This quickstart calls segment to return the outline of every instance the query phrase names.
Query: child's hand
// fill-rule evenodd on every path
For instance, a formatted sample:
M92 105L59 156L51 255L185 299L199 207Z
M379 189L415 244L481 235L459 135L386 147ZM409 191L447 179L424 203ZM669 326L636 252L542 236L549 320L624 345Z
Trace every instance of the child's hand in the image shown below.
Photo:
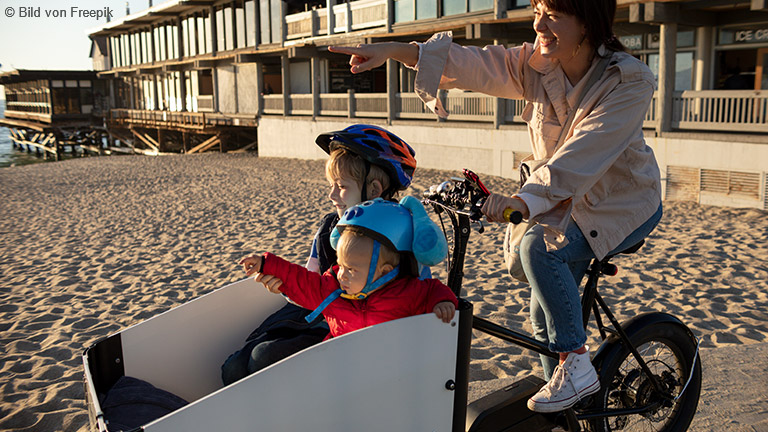
M273 275L269 275L261 273L258 273L255 278L256 282L261 282L269 291L276 294L281 293L280 288L283 284L282 280Z
M241 259L239 262L246 274L246 276L250 276L255 273L259 272L262 266L262 256L256 254L252 254Z
M455 307L453 303L448 301L438 303L434 308L433 311L443 322L448 323L453 319L455 312Z

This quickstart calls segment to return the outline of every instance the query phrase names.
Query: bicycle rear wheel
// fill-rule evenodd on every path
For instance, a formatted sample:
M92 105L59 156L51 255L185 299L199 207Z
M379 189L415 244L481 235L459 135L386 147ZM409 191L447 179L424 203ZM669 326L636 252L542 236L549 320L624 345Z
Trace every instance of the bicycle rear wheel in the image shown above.
M652 373L667 393L674 396L677 400L668 400L655 391L651 382L634 357L622 342L617 344L612 352L605 357L601 365L597 365L600 372L602 389L595 396L591 409L627 409L644 407L658 401L658 405L654 410L639 414L607 417L590 421L588 427L593 431L670 432L685 431L689 427L697 408L701 387L701 365L697 353L695 342L683 326L661 322L645 326L629 337Z

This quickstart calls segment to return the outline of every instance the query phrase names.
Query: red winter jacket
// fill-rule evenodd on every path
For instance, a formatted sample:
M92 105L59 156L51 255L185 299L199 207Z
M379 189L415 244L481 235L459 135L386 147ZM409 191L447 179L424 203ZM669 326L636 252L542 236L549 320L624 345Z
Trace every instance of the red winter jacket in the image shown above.
M435 305L444 301L451 301L457 308L458 302L455 296L449 288L436 279L421 280L413 277L398 277L362 300L351 300L340 297L331 303L322 313L329 325L330 331L329 337L334 337L380 323L406 317L433 312ZM284 282L280 290L296 303L305 308L313 310L330 294L340 287L336 274L338 266L333 267L322 275L295 264L290 263L272 254L265 253L262 273L276 276Z

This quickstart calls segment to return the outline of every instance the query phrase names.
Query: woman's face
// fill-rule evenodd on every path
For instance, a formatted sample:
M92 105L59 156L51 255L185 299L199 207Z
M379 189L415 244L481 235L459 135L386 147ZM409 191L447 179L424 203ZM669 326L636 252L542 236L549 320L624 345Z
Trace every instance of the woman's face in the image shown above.
M556 59L562 62L566 62L572 58L579 45L584 39L586 30L584 25L577 17L548 9L543 3L537 3L534 9L534 20L533 27L537 34L541 53L545 58Z

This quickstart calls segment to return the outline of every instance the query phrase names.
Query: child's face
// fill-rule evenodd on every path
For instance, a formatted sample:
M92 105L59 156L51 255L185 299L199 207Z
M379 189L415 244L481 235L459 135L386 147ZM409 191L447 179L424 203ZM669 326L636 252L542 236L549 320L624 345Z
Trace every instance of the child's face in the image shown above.
M337 278L342 288L346 294L356 294L362 291L366 284L373 250L373 241L357 242L349 248L342 244L348 241L352 236L342 235L339 241L338 251L344 251L337 256L337 260L339 267ZM377 265L373 281L382 275L382 265Z
M328 197L332 202L340 218L346 209L360 203L362 199L362 192L361 185L353 179L349 178L341 178L331 179L329 178L331 189Z

